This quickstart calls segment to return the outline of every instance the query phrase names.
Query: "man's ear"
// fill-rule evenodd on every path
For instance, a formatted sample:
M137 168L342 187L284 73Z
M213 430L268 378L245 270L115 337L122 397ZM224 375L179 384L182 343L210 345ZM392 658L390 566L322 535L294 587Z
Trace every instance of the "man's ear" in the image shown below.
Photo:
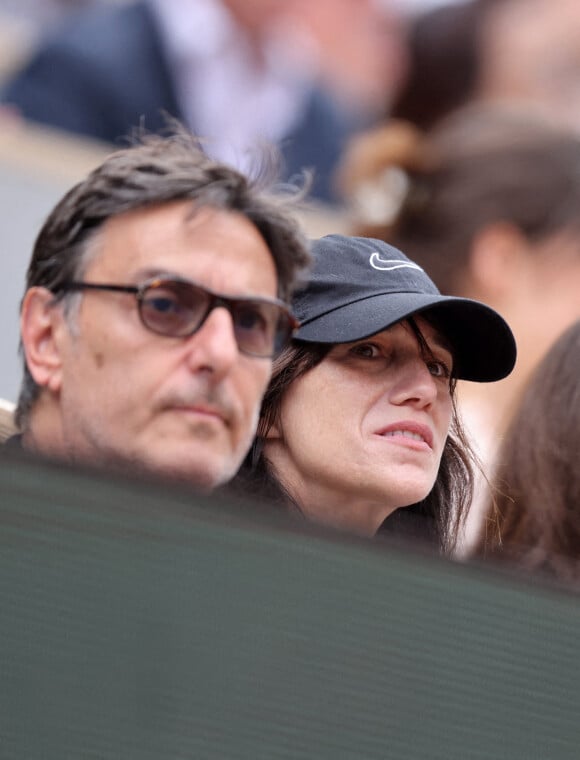
M61 371L62 365L59 337L66 327L62 309L54 304L54 295L44 287L32 287L26 293L23 300L20 318L20 327L21 339L27 366L36 383L41 387L45 387L57 394L60 390L62 375Z

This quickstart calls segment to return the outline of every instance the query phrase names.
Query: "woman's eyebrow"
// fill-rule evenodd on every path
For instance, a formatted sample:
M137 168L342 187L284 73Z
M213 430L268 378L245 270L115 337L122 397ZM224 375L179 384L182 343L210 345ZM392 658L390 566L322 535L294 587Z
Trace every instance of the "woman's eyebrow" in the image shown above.
M430 336L426 336L423 331L423 338L429 350L434 351L439 350L450 354L451 358L454 359L454 354L452 344L446 336L438 330L432 327L432 333Z
M453 354L452 346L449 340L444 336L440 333L436 332L428 342L433 344L435 348L441 349L451 354Z

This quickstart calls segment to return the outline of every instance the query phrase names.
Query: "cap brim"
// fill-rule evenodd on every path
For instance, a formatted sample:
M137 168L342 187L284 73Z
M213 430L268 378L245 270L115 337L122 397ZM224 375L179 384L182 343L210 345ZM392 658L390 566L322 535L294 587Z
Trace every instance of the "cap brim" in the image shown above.
M483 382L497 381L507 376L513 368L516 360L516 345L512 332L503 318L495 311L482 303L468 299L449 296L406 292L379 294L337 308L309 321L301 326L295 337L299 340L324 343L345 343L368 337L387 328L404 319L422 312L449 343L454 357L454 374L460 379Z

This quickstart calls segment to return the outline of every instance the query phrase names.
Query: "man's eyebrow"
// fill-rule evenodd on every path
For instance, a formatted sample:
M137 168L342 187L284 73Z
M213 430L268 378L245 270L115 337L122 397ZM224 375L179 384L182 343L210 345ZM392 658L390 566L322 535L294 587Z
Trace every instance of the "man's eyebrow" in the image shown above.
M147 268L139 269L132 277L138 282L140 282L154 278L175 279L184 279L182 275L180 275L176 272L163 268L155 268L149 267Z

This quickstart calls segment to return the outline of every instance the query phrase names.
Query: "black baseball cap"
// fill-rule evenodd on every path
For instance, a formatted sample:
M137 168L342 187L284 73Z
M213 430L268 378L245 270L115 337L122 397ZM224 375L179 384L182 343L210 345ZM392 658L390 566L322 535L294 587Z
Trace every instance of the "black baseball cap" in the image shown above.
M516 358L516 344L509 325L497 312L483 303L470 299L442 295L423 269L394 247L380 240L334 234L312 241L313 266L307 285L295 295L293 310L301 324L295 336L299 341L323 343L346 343L368 337L414 315L423 315L449 342L454 358L454 374L460 379L484 382L501 380L512 371Z

